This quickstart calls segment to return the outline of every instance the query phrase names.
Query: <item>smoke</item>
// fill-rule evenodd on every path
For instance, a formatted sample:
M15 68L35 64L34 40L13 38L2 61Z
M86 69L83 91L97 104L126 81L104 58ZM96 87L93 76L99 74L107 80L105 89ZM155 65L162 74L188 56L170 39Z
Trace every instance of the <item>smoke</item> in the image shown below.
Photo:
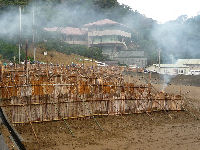
M162 91L165 91L166 88L171 81L175 76L164 74L163 76L164 82L163 80Z
M100 19L104 19L105 18L104 14L100 13L96 10L95 5L92 3L87 3L83 1L80 3L67 5L71 2L70 1L65 3L57 3L49 2L37 1L37 3L31 3L26 6L22 6L22 33L23 37L31 36L34 28L41 30L45 27L64 27L69 26L76 27L80 27L84 24L97 20L96 18ZM12 9L7 9L10 10L0 14L0 37L9 37L9 39L16 38L20 37L19 36L19 8L13 5ZM34 20L35 24L33 27L33 9L34 11Z
M85 24L99 20L108 18L112 20L117 21L128 26L129 26L129 31L135 31L140 27L142 32L143 25L148 23L142 22L148 19L136 11L133 11L130 7L123 5L117 5L113 7L103 9L99 6L93 0L89 0L85 1L81 0L74 1L68 0L69 1L64 1L60 3L53 1L38 1L30 3L26 6L22 6L22 33L23 37L31 37L34 28L40 31L45 27L49 28L56 27L67 27L65 26L74 27L81 27ZM4 37L5 35L11 39L13 38L17 39L19 36L19 8L15 6L9 11L7 11L0 15L0 37ZM35 18L34 20L35 24L33 27L33 9ZM149 19L151 23L152 23L152 19ZM102 4L106 3L102 1Z
M174 59L185 58L187 59L192 58L196 58L200 57L199 47L200 37L198 33L199 31L198 27L198 23L195 18L199 18L197 16L193 18L189 18L185 15L183 15L179 17L176 20L170 21L164 24L156 24L153 28L152 32L151 33L153 39L157 42L157 46L162 49L162 59L163 63L171 63L171 57L174 57Z
M187 59L200 57L199 46L200 38L197 38L200 36L195 35L196 30L195 32L194 24L191 23L193 19L189 18L185 15L178 17L176 20L170 21L164 24L156 24L153 28L152 33L151 31L152 38L156 41L157 45L157 47L161 49L161 59L163 64L176 64L177 60L183 58L181 59L187 58ZM167 86L170 82L175 76L164 74L163 76L164 80L163 87L163 92Z

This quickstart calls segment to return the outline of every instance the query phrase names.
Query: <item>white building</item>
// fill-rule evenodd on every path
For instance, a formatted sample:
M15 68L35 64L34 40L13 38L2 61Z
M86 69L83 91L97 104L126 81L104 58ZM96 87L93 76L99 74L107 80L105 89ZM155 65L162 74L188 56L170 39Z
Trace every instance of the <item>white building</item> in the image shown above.
M200 59L178 59L176 64L189 66L190 70L200 70Z
M159 64L154 64L151 66L146 69L152 72L156 72L162 74L176 75L180 74L189 75L200 75L200 59L178 59L176 63L177 64L160 64L160 67Z
M159 64L161 65L157 64L153 64L153 65L147 68L147 70L151 71L152 72L156 72L160 74L167 74L172 75L185 74L185 75L189 73L190 69L189 70L189 66L184 65L180 64Z
M76 45L84 45L90 47L98 47L102 49L102 53L103 55L108 57L110 59L108 60L116 61L121 64L132 65L136 65L139 67L145 67L147 64L147 59L144 54L144 51L138 51L137 49L133 49L129 46L132 44L133 46L134 44L131 40L131 32L132 32L127 26L109 19L102 19L104 20L99 20L95 22L89 23L84 25L83 28L64 27L44 28L45 32L46 31L54 33L53 36L57 37L63 41L69 44Z

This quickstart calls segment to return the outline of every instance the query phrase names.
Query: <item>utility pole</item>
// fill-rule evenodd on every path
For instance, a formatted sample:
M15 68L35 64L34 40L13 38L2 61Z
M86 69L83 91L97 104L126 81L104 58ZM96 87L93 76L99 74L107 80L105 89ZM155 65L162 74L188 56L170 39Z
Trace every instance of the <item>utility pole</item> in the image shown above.
M36 2L35 0L32 10L32 33L33 35L32 40L33 46L34 60L35 63L36 59L36 52L35 41L35 36L36 30L35 26L36 28L35 23L35 10Z
M25 47L26 53L25 66L25 70L27 70L27 66L28 58L28 40L26 40L26 46Z
M32 39L33 46L34 58L34 63L35 61L35 28L34 30L35 26L35 19L34 21L35 17L35 13L34 10L35 12L34 7L33 5L32 12L33 10L32 15L32 36L33 34Z
M19 6L19 65L21 61L20 57L21 59L21 27L22 29L21 24L21 6Z
M160 47L158 52L159 54L159 74L160 72L160 67L161 55L161 50Z

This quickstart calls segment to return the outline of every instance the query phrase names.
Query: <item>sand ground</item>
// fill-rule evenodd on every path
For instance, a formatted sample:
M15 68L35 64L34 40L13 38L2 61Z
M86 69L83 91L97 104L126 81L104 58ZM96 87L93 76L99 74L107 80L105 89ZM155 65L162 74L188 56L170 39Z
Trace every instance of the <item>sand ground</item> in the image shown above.
M93 119L73 120L67 120L75 136L74 138L69 132L66 125L63 121L48 122L48 123L33 124L33 127L39 140L38 144L30 125L20 126L15 127L24 140L25 147L29 150L51 150L72 150L70 149L79 150L168 150L172 149L191 150L199 150L200 148L200 108L200 87L181 85L169 85L165 90L166 92L180 94L180 91L184 96L187 111L158 112L147 114L136 114L124 116L110 116L98 117L97 119L104 131L100 130ZM154 84L154 87L158 90L162 89L162 85L158 84Z

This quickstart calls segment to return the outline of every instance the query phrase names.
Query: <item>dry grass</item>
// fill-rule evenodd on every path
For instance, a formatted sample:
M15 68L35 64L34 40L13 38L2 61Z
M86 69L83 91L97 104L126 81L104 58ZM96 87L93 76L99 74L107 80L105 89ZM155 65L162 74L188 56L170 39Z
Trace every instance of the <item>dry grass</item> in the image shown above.
M42 49L37 49L36 58L37 61L46 62L46 63L61 64L68 65L72 64L72 62L76 64L81 64L79 65L83 64L83 60L87 58L79 55L74 54L68 55L66 55L66 54L55 51L56 50L48 51L48 52L47 56L44 55L44 51L46 50ZM92 62L88 61L84 61L85 66L92 66ZM33 50L31 47L28 54L31 57L33 57ZM94 65L97 65L95 64L97 63L93 62Z

